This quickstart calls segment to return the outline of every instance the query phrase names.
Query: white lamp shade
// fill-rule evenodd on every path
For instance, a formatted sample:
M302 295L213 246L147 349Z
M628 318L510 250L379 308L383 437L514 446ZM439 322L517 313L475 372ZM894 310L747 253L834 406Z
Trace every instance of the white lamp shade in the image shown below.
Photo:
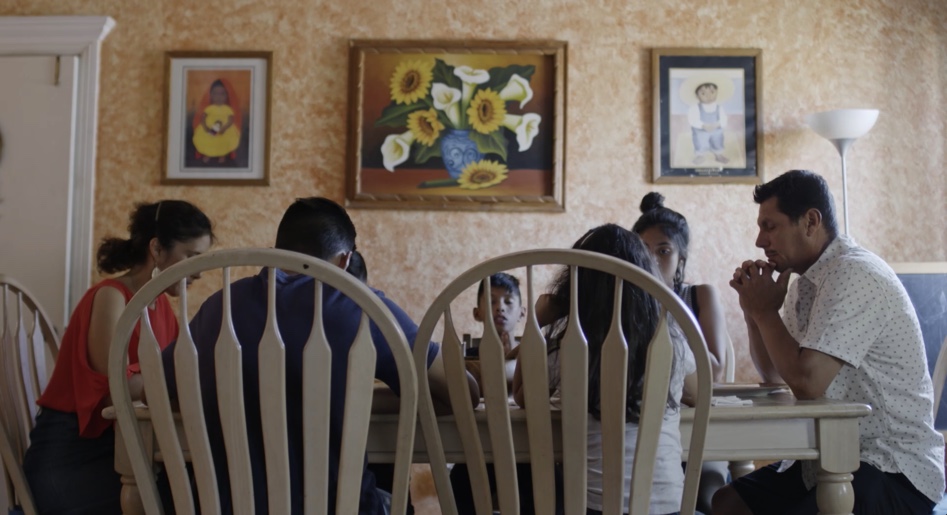
M816 132L828 140L844 139L853 139L858 138L869 132L878 118L879 110L875 109L840 109L809 114L806 118L806 123Z

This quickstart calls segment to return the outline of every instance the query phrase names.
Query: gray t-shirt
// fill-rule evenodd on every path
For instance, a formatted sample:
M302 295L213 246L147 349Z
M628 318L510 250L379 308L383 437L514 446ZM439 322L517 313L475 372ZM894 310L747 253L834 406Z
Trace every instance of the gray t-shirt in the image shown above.
M680 401L682 396L685 376L696 371L695 359L680 328L672 321L669 325L674 352L669 388L670 397L674 400L675 407L666 409L659 439L651 493L650 512L654 514L662 514L680 511L684 482L684 474L681 464L682 450L680 432ZM588 464L587 503L589 509L602 510L602 438L600 422L589 414L588 419ZM630 422L625 424L625 449L624 484L627 488L630 484L638 432L638 425ZM553 397L558 397L559 374L559 350L553 350L548 357L550 387L556 391ZM625 513L629 512L629 498L630 492L626 491L623 503Z

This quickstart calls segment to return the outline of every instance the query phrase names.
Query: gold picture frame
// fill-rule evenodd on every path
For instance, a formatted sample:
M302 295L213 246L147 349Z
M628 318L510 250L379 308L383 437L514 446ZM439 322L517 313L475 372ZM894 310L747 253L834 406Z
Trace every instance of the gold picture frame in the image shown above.
M760 49L657 48L652 51L653 118L653 182L661 183L761 183L763 175L762 100L762 53Z
M565 175L566 43L560 41L351 40L350 45L348 142L346 180L346 206L358 208L560 212L565 210Z
M161 183L171 185L269 185L270 116L272 63L272 51L172 51L165 54L166 87L164 101L166 127L164 133L164 163Z

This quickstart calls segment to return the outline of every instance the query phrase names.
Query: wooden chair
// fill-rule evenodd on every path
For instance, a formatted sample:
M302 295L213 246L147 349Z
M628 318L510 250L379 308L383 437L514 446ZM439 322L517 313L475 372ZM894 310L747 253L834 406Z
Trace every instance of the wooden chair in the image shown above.
M735 380L735 352L732 340L728 338L727 339L725 359L726 359L724 381L727 383L733 383Z
M421 322L416 342L429 341L438 323L443 326L442 348L451 401L469 467L477 514L489 514L492 510L484 456L485 445L489 445L495 465L500 513L519 514L515 461L530 461L536 513L555 513L554 463L560 455L564 473L565 514L586 513L587 451L585 444L556 447L555 442L586 442L588 351L580 325L570 322L560 346L561 380L561 427L554 428L547 373L547 348L535 316L534 265L568 265L573 286L569 309L571 322L577 320L577 267L595 269L642 287L664 306L658 331L650 344L631 491L630 512L635 515L648 513L652 477L658 436L667 401L673 351L668 329L667 313L672 315L683 329L698 366L699 389L690 444L682 513L694 513L711 395L712 372L698 324L679 298L653 275L620 259L580 250L535 250L504 255L474 266L449 284L435 299ZM526 328L519 348L526 395L526 417L528 429L528 449L514 447L511 430L511 415L520 410L509 408L501 345L492 321L488 317L480 349L484 383L485 414L490 435L486 443L476 429L476 419L485 415L470 410L467 382L451 380L463 377L464 363L449 304L460 294L495 273L526 266L527 282L524 293L528 308ZM603 501L606 514L622 513L623 491L625 387L608 388L603 385L624 384L627 371L627 345L615 321L603 346L602 405L604 476ZM456 514L441 438L437 431L428 384L421 381L419 416L443 513ZM423 354L415 350L416 365L425 362ZM617 287L616 306L622 289Z
M35 402L45 387L48 380L46 362L47 351L55 361L58 354L59 336L46 313L31 294L15 280L0 274L0 362L2 375L0 397L0 452L6 477L7 498L12 508L19 504L26 513L36 513L36 508L22 469L23 456L29 445L29 435L34 426L37 409Z
M231 318L230 272L236 266L269 267L266 327L258 348L261 409L270 514L290 514L290 481L286 411L286 353L276 321L275 268L316 278L314 326L303 351L303 374L304 494L307 513L327 513L331 352L322 327L322 283L336 289L357 303L363 310L360 326L349 353L342 446L338 481L336 514L357 514L372 401L374 374L376 356L368 321L375 323L390 346L397 365L400 382L399 422L392 513L404 513L407 500L409 467L414 440L417 395L416 376L405 336L387 306L362 283L331 263L293 252L270 249L239 249L216 251L182 261L162 272L139 290L126 307L115 329L109 361L110 389L120 427L147 513L162 513L150 457L132 406L125 374L129 338L137 322L142 319L139 356L154 432L172 489L177 514L194 513L194 495L185 466L186 458L192 461L202 514L220 513L216 475L207 435L199 383L197 355L187 322L188 302L184 280L192 274L222 268L224 321L214 354L218 393L218 403L227 452L234 513L254 513L254 502L244 404L241 344L235 335ZM182 434L177 433L167 392L161 354L145 313L153 300L174 283L180 282L179 333L174 355ZM189 454L182 454L179 437L186 438Z
M943 392L947 378L947 337L941 346L934 368L932 379L934 390L934 395L933 414L935 422L939 411ZM947 442L947 430L939 429L938 431L942 434ZM947 466L947 458L945 458L945 466Z
M936 412L939 408L945 384L947 380L947 351L947 338L945 338L937 358L932 376L932 380L934 389L934 401L935 419L937 414Z

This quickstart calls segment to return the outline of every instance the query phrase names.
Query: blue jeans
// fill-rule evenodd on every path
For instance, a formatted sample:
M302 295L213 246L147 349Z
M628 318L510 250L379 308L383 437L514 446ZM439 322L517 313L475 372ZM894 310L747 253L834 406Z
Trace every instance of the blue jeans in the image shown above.
M30 435L31 445L25 454L23 467L35 501L40 514L72 515L93 514L121 514L120 500L121 486L120 477L114 467L114 430L110 428L97 438L83 438L79 436L77 415L43 408L37 417L36 425Z

